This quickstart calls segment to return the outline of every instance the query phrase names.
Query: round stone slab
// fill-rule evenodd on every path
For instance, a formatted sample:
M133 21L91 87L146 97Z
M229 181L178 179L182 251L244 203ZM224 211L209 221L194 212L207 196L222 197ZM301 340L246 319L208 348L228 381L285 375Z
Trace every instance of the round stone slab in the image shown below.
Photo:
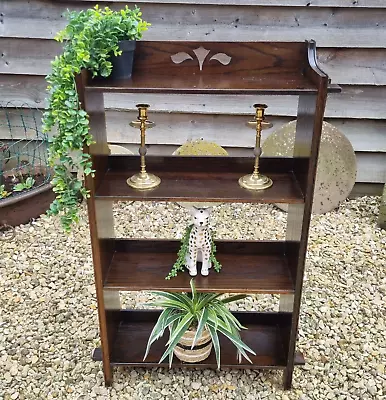
M108 145L110 152L111 155L131 154L133 154L133 152L126 148L122 146L113 144L108 144Z
M312 212L315 214L322 214L334 209L343 201L348 197L355 183L357 170L356 159L354 150L349 140L336 127L329 123L323 122L321 141L319 152L313 205ZM264 157L293 157L296 125L296 120L288 123L272 133L264 142L262 146ZM288 205L280 203L275 205L286 212L288 209Z
M229 156L226 150L216 143L206 141L202 139L196 139L198 140L191 141L184 144L178 148L173 152L173 155L182 156ZM190 202L177 202L180 206L188 208L194 207L197 208L207 208L220 205L223 203L219 202L205 202L200 203Z

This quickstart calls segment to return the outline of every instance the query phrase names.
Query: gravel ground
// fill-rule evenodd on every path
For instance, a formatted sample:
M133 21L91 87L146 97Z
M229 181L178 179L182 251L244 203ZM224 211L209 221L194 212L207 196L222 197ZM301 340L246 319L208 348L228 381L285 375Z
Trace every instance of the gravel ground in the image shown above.
M386 337L385 333L386 293L386 232L377 228L376 222L380 198L370 197L345 202L337 210L322 216L315 216L312 221L298 347L305 354L307 366L295 369L293 391L283 392L281 385L281 373L276 371L199 370L131 369L117 368L112 388L104 388L101 364L91 361L91 349L99 345L96 304L88 230L85 209L79 224L70 235L62 233L57 219L44 217L31 224L18 227L14 241L1 241L0 278L0 399L142 399L283 399L337 399L380 400L386 398ZM232 205L218 206L213 213L213 222L219 238L282 239L287 214L267 205ZM118 236L128 236L132 230L137 237L180 237L186 220L186 212L176 204L120 203L115 210ZM237 309L277 309L277 296L256 296L238 304ZM147 292L123 294L123 303L130 307L143 307L149 296Z

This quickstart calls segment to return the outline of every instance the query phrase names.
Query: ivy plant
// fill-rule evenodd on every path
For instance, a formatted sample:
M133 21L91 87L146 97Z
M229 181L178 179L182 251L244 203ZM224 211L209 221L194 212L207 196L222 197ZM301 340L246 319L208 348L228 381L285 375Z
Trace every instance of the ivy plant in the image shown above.
M116 57L121 54L117 43L122 40L138 40L150 24L142 20L142 14L138 7L132 10L127 7L119 11L114 11L107 7L102 9L96 6L92 9L67 12L68 24L54 39L63 44L63 52L52 61L52 71L46 78L48 85L48 107L43 116L43 132L49 132L56 126L57 132L49 144L49 161L54 171L52 183L56 198L47 212L51 215L61 215L62 226L66 231L70 230L72 223L78 221L78 203L81 197L86 198L90 195L82 183L82 175L93 175L92 163L89 154L84 152L84 147L92 144L93 140L92 136L89 132L89 121L87 113L82 108L77 93L75 83L75 76L83 69L88 69L93 77L98 76L106 77L110 75L112 68L110 57L113 53Z

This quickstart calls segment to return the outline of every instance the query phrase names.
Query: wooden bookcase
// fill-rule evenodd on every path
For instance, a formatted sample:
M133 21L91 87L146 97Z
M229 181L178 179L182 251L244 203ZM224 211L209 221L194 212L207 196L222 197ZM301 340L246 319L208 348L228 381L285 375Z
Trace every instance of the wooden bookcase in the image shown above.
M237 364L235 348L225 339L221 342L222 366L234 368L283 369L284 387L290 389L294 366L304 363L303 356L296 351L296 344L305 259L319 145L327 92L340 92L340 87L329 85L328 76L317 66L315 42L294 43L154 42L141 41L137 45L133 75L131 80L92 79L86 70L77 77L77 88L82 105L90 117L90 128L96 143L89 147L96 173L94 178L87 177L86 184L91 193L88 206L102 347L94 350L94 360L102 360L106 385L112 384L112 366L156 367L165 345L166 337L155 343L145 362L143 358L149 334L158 315L157 311L121 310L119 291L159 290L188 291L190 278L187 272L168 281L164 279L176 259L180 242L176 240L128 240L115 238L112 207L116 200L275 203L289 203L286 241L216 241L218 258L223 267L219 274L212 273L207 277L197 276L196 283L198 290L215 292L280 294L280 311L276 313L239 312L234 314L250 329L242 332L243 339L257 354L252 357L253 365L246 362ZM103 94L108 92L119 93L138 93L137 103L142 103L141 94L147 93L218 95L255 95L257 103L259 95L298 95L297 131L293 158L261 158L261 173L273 178L274 183L271 188L258 192L248 191L238 186L238 177L253 171L254 157L205 157L147 156L147 168L162 178L162 184L155 189L141 192L131 188L126 184L126 179L139 170L139 156L110 156L107 143ZM175 358L173 366L216 368L213 353L208 359L198 364L183 364Z

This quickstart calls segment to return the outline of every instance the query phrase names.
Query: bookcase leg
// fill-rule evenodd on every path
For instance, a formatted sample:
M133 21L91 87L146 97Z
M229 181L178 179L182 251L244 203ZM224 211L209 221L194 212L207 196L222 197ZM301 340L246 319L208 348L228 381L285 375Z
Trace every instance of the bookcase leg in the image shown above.
M111 386L113 381L113 373L111 365L108 363L107 362L105 366L105 364L103 365L104 373L105 386Z
M289 367L287 366L284 371L283 374L283 385L285 390L290 390L292 386L293 368L294 367Z
M287 365L283 375L283 384L285 389L291 389L295 357L295 353L298 329L300 307L303 284L304 271L312 204L318 153L326 98L326 86L324 81L324 87L317 96L313 94L301 95L299 99L294 154L294 174L305 196L305 204L291 204L288 209L287 226L287 252L291 274L295 284L295 294L291 304L292 320L291 325L287 333L287 340L284 345L287 352ZM280 309L285 312L284 307L288 306L288 300L285 296L281 300Z
M105 386L111 386L113 379L113 368L110 363L115 339L119 324L120 318L119 316L121 307L119 292L108 291L104 290L103 292L104 314L100 320L101 330L101 339L102 345L103 363L105 382Z

